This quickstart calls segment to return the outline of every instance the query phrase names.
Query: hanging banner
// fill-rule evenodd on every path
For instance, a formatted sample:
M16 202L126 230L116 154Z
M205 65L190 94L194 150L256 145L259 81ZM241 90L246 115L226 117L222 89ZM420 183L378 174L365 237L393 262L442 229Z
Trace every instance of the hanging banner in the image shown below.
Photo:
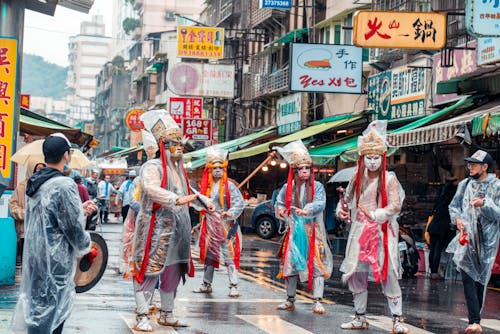
M144 125L142 121L140 120L140 116L145 112L141 109L134 109L130 111L129 111L126 116L125 122L127 126L130 130L135 132L144 129Z
M301 123L302 93L297 93L295 94L286 96L278 99L276 105L276 122L278 130L278 134L281 135L289 134L301 130Z
M259 0L259 8L263 8L280 9L291 9L292 7L292 0Z
M477 37L500 37L500 0L466 0L466 28L468 33Z
M354 16L353 27L353 44L361 47L372 48L400 48L430 50L440 50L445 46L446 40L446 15L432 12L409 12L387 11L357 11Z
M20 106L26 109L29 109L30 107L30 95L28 94L21 94L20 97Z
M487 38L478 38L477 41L478 45L477 48L477 61L478 65L482 65L491 64L495 63L500 62L500 38L489 37Z
M223 59L224 43L224 28L201 27L189 26L178 26L177 31L177 39L178 43L177 56L183 58L214 59Z
M4 179L12 179L12 164L10 158L13 154L13 150L15 137L14 120L14 116L16 112L16 83L17 69L18 53L17 49L18 45L18 40L10 37L0 37L0 127L0 172Z
M188 140L203 141L208 141L212 139L212 119L191 119L185 118L183 121L183 134Z
M172 97L169 97L169 110L170 114L173 118L178 124L182 124L182 120L185 118L193 118L198 119L203 117L203 98Z
M290 91L338 93L361 93L362 85L362 48L350 45L305 44L299 43L291 43Z

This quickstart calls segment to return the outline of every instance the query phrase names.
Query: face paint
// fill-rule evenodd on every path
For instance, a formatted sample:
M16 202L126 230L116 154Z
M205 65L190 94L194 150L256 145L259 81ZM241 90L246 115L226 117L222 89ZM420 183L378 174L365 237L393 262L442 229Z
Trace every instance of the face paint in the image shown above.
M307 165L300 165L295 168L295 169L298 176L301 181L308 181L311 175L311 167Z
M212 169L212 175L214 179L218 179L222 178L223 174L223 168L217 167Z
M171 158L175 159L179 159L182 158L183 152L183 146L181 142L165 141L165 149L168 150L169 150Z
M364 158L364 163L367 169L371 172L377 171L380 167L382 162L382 157L379 155L365 155Z

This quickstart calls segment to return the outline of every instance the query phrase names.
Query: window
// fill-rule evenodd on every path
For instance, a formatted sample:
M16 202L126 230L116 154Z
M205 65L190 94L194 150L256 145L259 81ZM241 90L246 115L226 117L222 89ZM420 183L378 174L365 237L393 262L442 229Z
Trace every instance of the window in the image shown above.
M352 44L352 31L351 26L352 28L352 22L353 14L351 13L349 14L348 14L344 21L344 27L348 28L347 29L343 29L344 33L344 37L343 42L345 44Z
M341 26L339 25L335 25L334 28L334 44L340 44L341 42Z
M330 38L330 26L329 26L325 28L325 42L326 44L330 44L331 43Z

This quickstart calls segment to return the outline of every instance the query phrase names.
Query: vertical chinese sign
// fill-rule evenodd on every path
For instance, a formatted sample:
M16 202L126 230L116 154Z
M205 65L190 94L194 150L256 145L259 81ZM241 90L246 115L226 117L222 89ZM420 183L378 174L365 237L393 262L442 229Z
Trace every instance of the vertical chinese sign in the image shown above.
M178 26L177 31L178 47L177 56L183 58L214 59L223 59L224 43L224 29L222 28L201 27L187 26Z
M477 37L500 37L500 0L466 0L466 28L468 33Z
M15 138L14 124L16 99L17 54L18 40L6 37L0 37L0 171L5 179L12 179L12 168L10 158L12 154L13 145Z
M278 134L281 135L289 134L301 130L301 120L302 98L302 93L297 93L295 94L289 95L278 99L276 103L276 122L278 129Z
M361 47L372 48L400 48L409 49L440 50L445 46L446 40L446 15L432 12L407 12L385 11L362 11L355 12L353 26L353 44Z
M178 124L182 124L182 120L185 118L202 118L203 110L203 98L172 97L169 97L169 110L170 114L173 118Z

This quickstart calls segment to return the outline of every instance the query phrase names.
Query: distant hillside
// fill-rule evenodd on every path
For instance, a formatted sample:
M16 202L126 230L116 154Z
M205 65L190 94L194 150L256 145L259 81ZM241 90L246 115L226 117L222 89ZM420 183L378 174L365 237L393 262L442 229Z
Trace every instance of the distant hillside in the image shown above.
M65 96L67 72L68 69L55 64L46 62L42 57L29 54L23 54L22 77L22 87L21 92L24 94L29 94L33 96L50 97L55 99L59 99Z

